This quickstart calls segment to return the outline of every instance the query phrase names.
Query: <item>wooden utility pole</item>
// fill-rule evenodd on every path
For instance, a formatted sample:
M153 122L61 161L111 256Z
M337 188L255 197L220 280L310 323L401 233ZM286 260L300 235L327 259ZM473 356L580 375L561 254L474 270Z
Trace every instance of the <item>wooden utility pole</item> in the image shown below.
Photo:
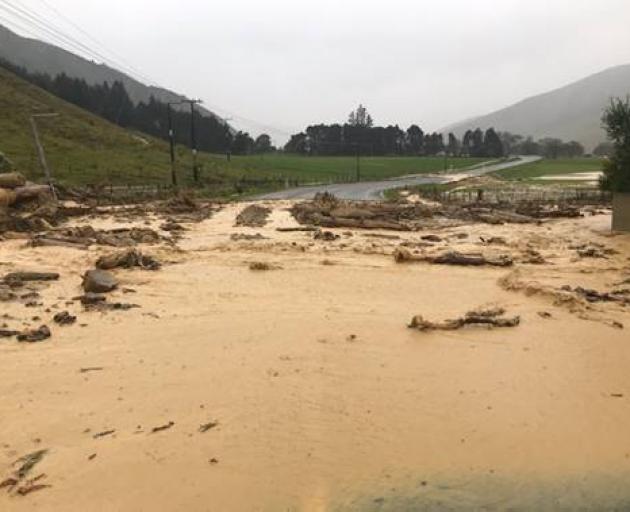
M173 187L177 188L177 178L175 160L175 147L174 132L172 124L172 105L180 104L182 102L170 102L167 104L168 112L168 131L170 150L171 175L172 183Z
M37 151L40 163L43 170L52 195L54 199L57 199L57 194L52 179L51 171L46 160L45 151L40 138L36 120L36 118L55 117L59 115L58 113L48 113L44 114L34 114L30 116L30 120L34 141Z
M192 168L194 181L197 183L199 182L199 173L197 163L197 145L195 129L195 110L194 108L195 104L199 104L203 101L198 99L196 100L183 100L184 103L189 103L191 112L191 144L193 161Z

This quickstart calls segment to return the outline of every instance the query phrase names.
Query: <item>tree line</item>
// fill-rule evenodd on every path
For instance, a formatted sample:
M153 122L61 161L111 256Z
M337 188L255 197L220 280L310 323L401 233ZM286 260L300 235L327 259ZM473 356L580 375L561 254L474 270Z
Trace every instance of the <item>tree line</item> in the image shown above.
M361 105L356 110L351 112L345 124L321 124L308 126L305 131L292 136L284 148L284 152L322 156L363 154L375 156L395 155L400 156L430 156L447 153L453 156L469 156L498 157L503 156L503 148L497 133L491 128L482 133L480 129L468 132L461 141L451 132L445 139L443 134L435 132L426 133L415 123L404 131L397 125L383 126L374 126L372 118L365 107Z
M0 59L0 65L25 80L62 99L124 128L134 129L165 140L169 139L168 122L168 105L151 96L148 102L134 103L130 98L123 83L119 81L90 85L83 79L69 77L64 72L53 77L48 74L31 72L24 68ZM213 116L206 116L195 110L194 115L196 145L199 150L216 153L231 152L235 154L248 154L256 152L267 152L273 149L270 137L264 133L255 140L246 132L233 132L226 123ZM180 108L172 109L172 124L175 142L188 147L192 147L191 134L191 112Z
M283 151L290 153L325 156L362 154L377 156L396 155L403 156L433 156L446 153L450 156L481 157L497 158L512 154L538 155L553 159L563 157L570 158L582 156L585 152L584 148L579 142L573 141L566 142L556 138L545 138L538 140L506 132L497 132L494 128L467 130L461 140L453 133L444 134L435 132L425 132L415 123L404 131L397 125L384 127L375 126L371 116L362 104L357 109L351 112L345 124L320 124L308 126L305 131L292 135ZM601 146L602 153L607 150L606 146Z

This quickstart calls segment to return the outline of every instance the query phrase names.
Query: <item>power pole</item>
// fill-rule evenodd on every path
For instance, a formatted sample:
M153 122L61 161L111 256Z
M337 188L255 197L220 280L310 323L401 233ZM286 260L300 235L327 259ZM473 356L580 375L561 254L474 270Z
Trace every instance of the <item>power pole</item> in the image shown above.
M168 110L168 132L170 148L171 177L173 187L177 188L177 177L175 163L175 148L174 133L172 123L172 105L180 103L170 102L167 104Z
M193 161L192 168L194 181L197 183L199 182L199 175L197 163L197 146L195 128L195 118L194 116L195 112L194 108L195 104L199 104L203 101L198 99L196 100L183 100L183 102L190 104L191 114L191 144Z
M38 154L40 164L45 174L52 196L56 200L57 198L57 194L53 184L51 172L46 159L44 147L41 142L37 125L36 118L56 117L60 114L57 113L48 113L44 114L34 114L30 116L30 120L34 141Z
M224 118L223 120L225 125L228 130L228 145L226 153L226 158L229 163L231 160L232 134L229 130L229 127L228 122L234 120L231 118Z

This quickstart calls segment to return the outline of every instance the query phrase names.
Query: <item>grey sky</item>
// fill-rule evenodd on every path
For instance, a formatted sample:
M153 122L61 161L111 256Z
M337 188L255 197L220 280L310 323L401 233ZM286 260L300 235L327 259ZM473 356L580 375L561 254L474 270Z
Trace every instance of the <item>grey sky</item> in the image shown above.
M405 127L414 122L426 129L437 129L452 122L494 110L529 96L560 86L610 66L630 62L630 1L626 0L316 0L237 0L211 1L111 0L104 2L85 0L46 0L159 84L205 101L208 107L224 115L227 111L288 132L298 131L310 123L343 121L351 109L361 102L367 106L378 124L398 123ZM47 12L42 0L21 0L29 8ZM235 119L234 123L259 133L260 127ZM50 18L57 26L64 26L61 20Z

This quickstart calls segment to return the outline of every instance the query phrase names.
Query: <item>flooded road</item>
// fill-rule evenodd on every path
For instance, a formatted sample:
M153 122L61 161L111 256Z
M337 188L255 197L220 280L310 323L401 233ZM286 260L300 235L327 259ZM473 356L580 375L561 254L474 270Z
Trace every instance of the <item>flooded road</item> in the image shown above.
M263 511L420 510L626 510L630 491L630 347L626 330L578 316L542 297L507 291L496 284L509 270L396 264L387 252L399 241L369 239L357 233L332 244L314 243L309 233L277 233L274 227L292 224L287 212L277 208L270 226L260 229L232 228L237 207L231 205L210 220L191 227L179 251L168 248L153 251L169 263L160 272L120 271L122 284L138 291L132 296L142 309L106 314L78 312L83 327L56 329L50 343L29 345L0 342L0 411L2 438L0 468L8 469L16 458L42 447L50 451L39 467L53 486L25 498L0 494L1 510L259 510ZM603 236L610 216L538 226L478 226L465 228L471 235L504 235L515 247L532 242L546 249L553 264L544 268L524 267L525 275L550 282L604 286L627 273L628 238ZM94 252L55 248L19 248L15 241L1 245L0 258L17 266L34 263L63 272L60 282L41 293L47 305L76 294L82 271L95 257ZM419 313L437 319L453 317L483 305L500 305L523 319L518 329L423 333L406 328L411 317ZM572 263L568 245L582 239L598 240L621 251L615 258ZM630 326L629 312L611 304L600 313ZM233 243L229 234L262 232L267 240ZM247 264L261 260L281 267L276 270L252 273ZM6 314L23 317L24 307L8 303ZM102 367L102 372L81 373L85 367ZM210 421L218 424L204 433L199 428ZM111 435L95 438L96 433L114 430ZM152 429L174 422L166 431Z

